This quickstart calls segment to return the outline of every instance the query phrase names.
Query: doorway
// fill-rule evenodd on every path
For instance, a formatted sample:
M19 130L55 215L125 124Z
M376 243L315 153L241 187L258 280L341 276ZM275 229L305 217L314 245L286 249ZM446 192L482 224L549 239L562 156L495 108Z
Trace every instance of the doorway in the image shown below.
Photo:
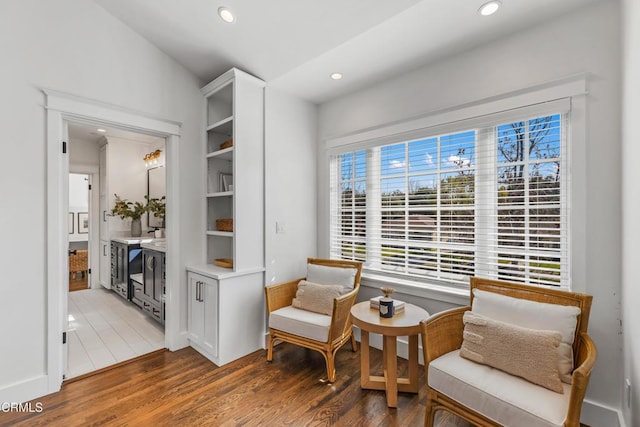
M117 200L125 201L132 206L148 207L150 166L145 160L149 153L166 153L165 138L98 124L67 121L68 128L69 190L69 218L75 217L74 223L69 225L69 290L67 303L68 311L68 353L65 378L72 379L166 347L163 323L148 315L134 298L133 279L141 280L142 265L140 261L145 243L151 243L158 225L149 223L146 214L139 218L143 235L132 235L131 218L111 214ZM155 197L166 199L166 181L154 179ZM92 175L72 172L81 169L95 170L97 185L92 184ZM164 170L165 157L158 154L153 166ZM98 256L92 256L96 252L89 249L95 241L99 242ZM94 221L94 212L104 213Z
M185 280L180 273L180 261L178 253L172 250L172 246L178 243L171 239L179 236L178 178L180 174L178 157L171 154L178 153L181 123L156 118L120 107L82 98L72 95L50 90L42 90L45 96L47 133L47 269L46 273L47 283L47 353L46 376L33 394L43 395L60 390L64 376L68 346L67 334L68 316L67 302L68 290L66 286L68 271L68 191L66 187L69 168L67 152L67 121L97 124L150 134L165 138L167 145L167 212L171 219L167 221L166 234L167 239L166 250L166 303L165 348L178 349L187 345L186 337L180 333L182 312L186 309L186 292L183 288Z
M90 260L90 218L92 213L90 201L90 189L92 188L91 175L87 174L72 173L69 174L69 202L68 225L69 247L68 255L69 259L69 265L68 288L69 292L82 290L90 287L89 277L90 267L89 258Z

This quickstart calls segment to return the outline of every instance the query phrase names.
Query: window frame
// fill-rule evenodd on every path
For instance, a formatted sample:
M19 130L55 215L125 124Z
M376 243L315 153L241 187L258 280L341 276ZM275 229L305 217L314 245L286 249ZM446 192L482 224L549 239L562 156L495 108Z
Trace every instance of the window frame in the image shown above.
M502 116L501 121L508 122L510 111L528 108L527 118L537 117L536 108L542 108L542 114L554 112L547 105L557 102L568 103L570 112L566 125L568 145L567 150L563 155L566 160L566 189L572 194L568 201L570 226L566 239L572 249L569 255L568 266L569 280L566 288L579 292L584 288L586 268L584 247L586 219L583 208L586 204L586 173L584 144L586 131L586 77L574 76L564 80L490 98L456 108L449 109L407 120L370 128L324 140L324 151L319 178L321 190L320 203L324 200L330 207L330 156L337 154L378 145L385 145L395 142L406 142L415 138L425 137L424 130L429 129L431 134L451 132L460 121L469 121L465 127L469 129L473 121L485 122L494 115ZM363 272L363 285L377 286L392 283L401 292L451 302L459 302L462 295L468 295L468 290L451 287L423 277L413 280L409 278L365 270ZM319 235L320 253L330 257L330 225L331 211L321 209L319 213L320 226ZM517 118L522 118L522 113L516 111Z

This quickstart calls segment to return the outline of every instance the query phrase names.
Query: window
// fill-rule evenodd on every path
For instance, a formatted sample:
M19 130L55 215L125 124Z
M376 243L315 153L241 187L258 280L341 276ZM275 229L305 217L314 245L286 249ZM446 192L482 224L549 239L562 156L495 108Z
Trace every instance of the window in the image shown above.
M566 119L568 111L554 110L541 114L529 108L465 121L448 126L418 130L387 144L369 142L356 151L339 152L331 154L331 187L330 245L331 257L362 261L366 271L412 278L416 281L461 286L468 284L468 277L476 275L532 284L568 287L569 276L567 191L568 187Z

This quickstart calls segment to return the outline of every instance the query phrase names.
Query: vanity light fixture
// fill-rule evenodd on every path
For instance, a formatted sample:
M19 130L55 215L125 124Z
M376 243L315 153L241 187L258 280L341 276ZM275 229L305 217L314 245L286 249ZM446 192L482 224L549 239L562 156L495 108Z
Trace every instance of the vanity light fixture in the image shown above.
M235 17L231 10L226 7L223 6L218 9L218 14L222 20L228 23L232 23L235 21Z
M339 80L342 79L343 75L340 73L336 73L338 72L334 73L333 73L330 75L331 79L335 80Z
M494 0L483 4L478 10L479 14L483 16L488 16L494 14L501 6L501 5L500 1Z
M153 152L146 154L143 159L145 162L146 167L149 168L158 165L158 160L160 157L162 151L159 149Z

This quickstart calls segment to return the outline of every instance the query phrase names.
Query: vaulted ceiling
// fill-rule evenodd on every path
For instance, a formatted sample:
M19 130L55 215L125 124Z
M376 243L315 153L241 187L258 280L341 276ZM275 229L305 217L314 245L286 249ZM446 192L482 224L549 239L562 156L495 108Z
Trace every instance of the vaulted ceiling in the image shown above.
M527 28L599 0L501 0L502 8L490 17L482 17L477 10L486 0L271 0L93 0L195 74L205 84L231 67L237 67L266 81L271 85L316 103L323 102L402 72L478 46L487 42ZM236 15L236 21L230 24L222 21L217 13L218 7L227 6ZM331 80L329 75L338 71L345 77L338 81Z

